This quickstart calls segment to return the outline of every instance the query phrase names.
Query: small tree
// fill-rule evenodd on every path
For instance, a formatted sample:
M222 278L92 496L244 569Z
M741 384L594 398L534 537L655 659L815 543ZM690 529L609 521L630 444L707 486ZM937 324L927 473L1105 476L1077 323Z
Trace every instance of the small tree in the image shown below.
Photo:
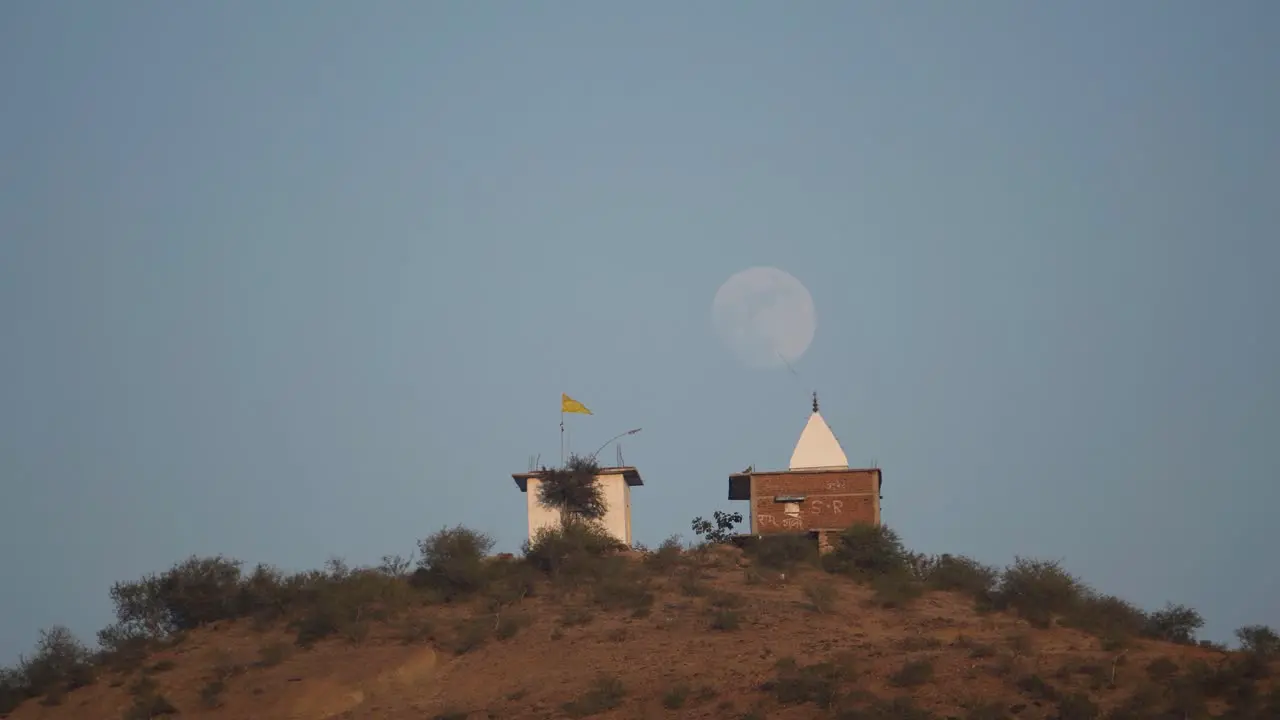
M1195 610L1185 606L1168 603L1163 609L1150 613L1147 618L1143 634L1152 638L1182 644L1195 644L1195 632L1205 624L1202 616Z
M714 523L704 519L700 516L693 519L691 526L694 533L700 537L704 537L708 543L726 543L730 541L734 534L735 525L743 521L743 516L739 512L729 513L717 510L713 513Z
M823 558L823 565L830 571L849 575L859 579L870 579L881 576L909 574L910 568L910 556L897 533L886 525L858 523L846 528L838 538L832 551Z
M27 699L26 682L20 670L16 668L0 667L0 715L6 714L14 710Z
M1076 577L1061 567L1060 562L1020 557L1015 557L1015 562L1004 570L996 597L998 607L1015 609L1024 619L1039 627L1048 627L1055 615L1063 615L1073 610L1087 591L1086 586Z
M116 632L119 636L161 638L175 631L193 629L202 625L233 617L238 613L241 600L241 561L220 556L208 557L191 556L160 575L150 574L134 582L115 583L110 591L119 627Z
M443 529L419 541L419 556L418 567L413 576L413 584L433 587L441 591L450 599L477 591L483 588L487 581L484 559L494 546L494 540L486 534L460 526Z
M607 506L603 491L597 480L599 467L594 457L588 456L571 455L564 467L545 471L538 489L538 499L542 506L557 510L563 524L573 520L594 521L603 518L607 510Z
M33 695L46 694L59 694L92 683L93 675L90 651L64 626L55 626L48 630L43 630L35 652L31 657L22 659L20 672L26 682L28 692Z
M1280 655L1280 634L1268 626L1262 625L1250 625L1238 629L1234 632L1244 651L1261 659L1268 660Z

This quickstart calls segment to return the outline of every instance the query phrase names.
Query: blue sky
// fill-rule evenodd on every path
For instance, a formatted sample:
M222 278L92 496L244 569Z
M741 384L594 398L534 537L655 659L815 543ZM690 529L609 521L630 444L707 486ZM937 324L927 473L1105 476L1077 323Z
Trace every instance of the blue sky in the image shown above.
M12 0L0 9L0 505L0 660L28 650L41 627L64 622L86 638L111 619L107 588L198 552L307 569L334 555L365 564L454 522L486 530L511 552L525 536L524 500L509 475L558 454L558 394L566 391L596 412L569 418L574 448L589 449L634 426L623 452L646 479L632 501L637 540L653 544L716 509L727 509L727 475L746 466L785 467L815 389L852 462L885 468L884 517L915 550L963 552L997 565L1022 555L1056 558L1097 586L1153 608L1173 599L1201 609L1216 640L1245 623L1280 624L1280 580L1267 547L1279 547L1280 346L1275 231L1280 222L1280 9L1273 2L801 3L44 2ZM808 285L818 312L817 337L795 372L746 369L716 339L709 316L715 289L735 271L777 265Z

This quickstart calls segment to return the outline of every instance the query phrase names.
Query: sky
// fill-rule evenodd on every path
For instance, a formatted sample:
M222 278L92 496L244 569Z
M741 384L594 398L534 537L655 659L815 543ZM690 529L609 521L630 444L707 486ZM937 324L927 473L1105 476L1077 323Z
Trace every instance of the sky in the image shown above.
M823 413L854 465L884 468L883 517L915 551L963 553L997 566L1021 556L1055 559L1096 587L1154 609L1171 600L1198 608L1208 621L1201 636L1226 641L1241 624L1280 624L1279 524L1280 252L1280 7L1268 0L1046 3L466 2L8 2L0 4L0 629L0 662L30 650L41 628L64 623L87 641L112 619L108 588L200 553L307 570L336 555L355 565L413 551L417 539L458 523L492 534L500 551L517 552L527 532L524 498L509 475L559 458L559 393L568 393L595 412L566 418L571 450L589 451L631 427L622 452L645 480L632 496L635 540L653 545L718 509L747 511L727 495L729 473L786 466L817 389ZM818 320L813 344L791 371L744 366L712 330L711 301L732 274L757 265L784 269L810 289Z

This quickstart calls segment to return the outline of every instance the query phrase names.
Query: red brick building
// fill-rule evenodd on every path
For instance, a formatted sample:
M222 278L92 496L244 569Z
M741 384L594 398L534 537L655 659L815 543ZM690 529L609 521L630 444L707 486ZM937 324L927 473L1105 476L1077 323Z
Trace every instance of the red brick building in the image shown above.
M845 452L819 412L815 393L812 412L796 446L788 470L766 471L749 470L729 476L729 500L749 500L750 535L807 532L818 536L821 547L828 532L838 532L856 523L879 524L882 474L879 468L850 469Z

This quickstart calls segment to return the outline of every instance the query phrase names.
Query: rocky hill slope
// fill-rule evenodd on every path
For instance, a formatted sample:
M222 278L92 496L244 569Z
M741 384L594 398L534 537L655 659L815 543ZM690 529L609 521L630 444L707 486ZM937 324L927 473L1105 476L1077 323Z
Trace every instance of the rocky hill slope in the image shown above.
M585 550L568 541L522 559L459 560L485 547L438 536L417 573L395 560L379 571L340 568L287 578L263 569L231 579L232 562L199 558L113 592L123 625L103 635L112 649L94 658L91 671L69 666L76 650L52 648L41 683L10 713L13 720L78 720L164 717L280 720L470 718L901 718L1039 719L1249 717L1280 718L1280 694L1273 679L1275 649L1265 628L1255 628L1248 653L1195 644L1190 637L1199 619L1182 607L1149 614L1086 589L1055 565L1025 561L999 574L960 557L908 562L891 537L886 549L838 552L821 564L797 546L748 553L719 544L688 552L671 543L652 553ZM136 628L160 618L170 626L143 639Z

